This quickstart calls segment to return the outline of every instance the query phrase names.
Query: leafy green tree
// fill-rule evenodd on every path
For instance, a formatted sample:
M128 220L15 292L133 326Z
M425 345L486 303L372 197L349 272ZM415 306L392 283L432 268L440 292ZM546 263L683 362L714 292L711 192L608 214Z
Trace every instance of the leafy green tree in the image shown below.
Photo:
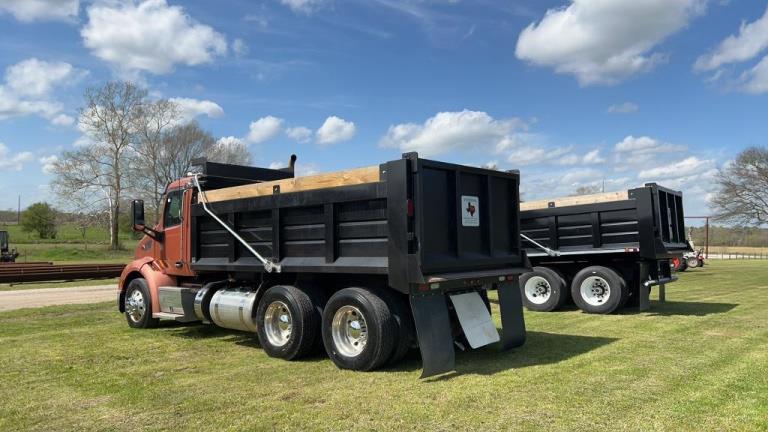
M21 225L24 232L37 232L40 239L55 239L57 234L56 219L56 213L55 209L45 202L39 202L29 206L22 214L21 219Z

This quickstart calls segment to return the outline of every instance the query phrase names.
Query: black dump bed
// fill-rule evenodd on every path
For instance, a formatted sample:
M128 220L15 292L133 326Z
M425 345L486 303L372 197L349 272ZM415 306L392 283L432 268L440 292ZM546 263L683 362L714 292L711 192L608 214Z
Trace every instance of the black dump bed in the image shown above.
M261 255L280 265L282 273L295 272L369 274L388 275L390 286L406 293L414 284L424 284L435 278L442 280L521 273L526 263L519 239L519 173L502 172L420 159L414 154L407 154L401 159L381 164L377 182L285 193L276 190L270 195L209 203L209 209L235 229L238 234ZM199 202L192 208L192 268L199 272L262 272L265 268L253 255L206 212Z
M521 211L521 232L535 242L566 255L609 253L638 253L643 259L667 259L688 249L685 232L682 193L651 184L627 191L626 199L577 205L556 206L556 201L550 202L548 208ZM546 254L543 250L524 238L523 245L531 256Z

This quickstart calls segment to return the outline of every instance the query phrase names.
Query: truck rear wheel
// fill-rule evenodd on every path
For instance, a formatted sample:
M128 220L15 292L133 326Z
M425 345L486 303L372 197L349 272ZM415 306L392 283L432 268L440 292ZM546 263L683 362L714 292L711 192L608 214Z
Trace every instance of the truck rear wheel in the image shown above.
M599 266L590 266L577 273L573 280L571 287L571 293L575 303L583 312L599 314L608 314L613 312L623 304L628 296L628 289L625 281L619 274L610 268Z
M319 336L320 315L311 298L307 293L293 286L286 286L278 285L270 288L265 292L259 303L256 314L257 332L260 344L266 353L271 357L293 360L305 356L311 352L315 342Z
M534 267L532 272L523 274L520 278L520 285L522 293L523 302L527 309L534 311L548 312L561 308L567 299L566 283L562 276L553 270L545 267Z
M391 292L381 292L385 295L385 300L395 320L397 328L397 334L395 338L395 346L391 355L386 363L389 365L394 364L403 359L414 344L415 334L415 328L407 295Z
M378 295L377 290L362 288L345 288L335 293L329 300L323 312L322 333L325 349L331 359L339 368L363 371L370 371L383 365L391 356L395 347L395 341L398 329L397 323L388 304L384 299L386 295Z
M136 278L131 281L128 286L124 298L124 307L126 319L130 327L135 328L156 328L160 320L152 317L152 304L148 286L146 280L142 278Z

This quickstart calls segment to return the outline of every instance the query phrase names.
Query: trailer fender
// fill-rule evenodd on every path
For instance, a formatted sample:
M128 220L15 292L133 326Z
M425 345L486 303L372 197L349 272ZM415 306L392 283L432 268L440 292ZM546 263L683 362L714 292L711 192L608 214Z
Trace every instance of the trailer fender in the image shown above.
M151 257L145 257L133 261L125 267L120 277L118 300L120 312L124 312L124 297L126 289L132 280L138 278L145 278L150 292L153 314L160 312L158 288L161 286L176 286L176 279L165 274L155 260Z

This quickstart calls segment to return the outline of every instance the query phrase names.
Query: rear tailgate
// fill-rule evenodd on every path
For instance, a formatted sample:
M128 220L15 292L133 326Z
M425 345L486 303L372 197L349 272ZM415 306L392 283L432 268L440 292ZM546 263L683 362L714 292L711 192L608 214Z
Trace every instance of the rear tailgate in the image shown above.
M519 233L519 173L498 171L445 163L417 158L414 193L414 202L421 269L423 276L439 274L498 270L502 273L513 267L521 268L525 259L521 249Z
M689 247L686 241L685 223L682 192L672 190L650 182L643 188L634 189L630 191L630 197L637 199L638 203L638 219L643 228L641 232L653 233L651 235L641 235L641 255L647 258L656 259L668 258L686 251Z

